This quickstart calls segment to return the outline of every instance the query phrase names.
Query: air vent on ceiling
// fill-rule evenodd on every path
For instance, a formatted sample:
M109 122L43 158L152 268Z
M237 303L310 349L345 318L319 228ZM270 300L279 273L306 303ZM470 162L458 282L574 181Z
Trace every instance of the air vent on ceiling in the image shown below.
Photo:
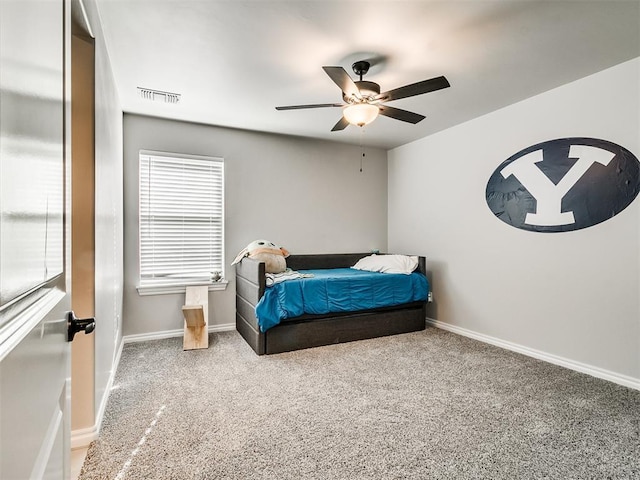
M181 96L180 94L150 89L141 87L137 87L140 97L147 100L156 101L174 104L179 102Z

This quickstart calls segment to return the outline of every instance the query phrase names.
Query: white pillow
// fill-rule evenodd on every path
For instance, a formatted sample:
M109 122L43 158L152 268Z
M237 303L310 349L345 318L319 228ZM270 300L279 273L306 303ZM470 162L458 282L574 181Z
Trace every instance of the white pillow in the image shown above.
M387 273L396 273L409 274L417 268L418 264L418 256L392 255L379 255L373 254L359 260L352 268L360 270Z

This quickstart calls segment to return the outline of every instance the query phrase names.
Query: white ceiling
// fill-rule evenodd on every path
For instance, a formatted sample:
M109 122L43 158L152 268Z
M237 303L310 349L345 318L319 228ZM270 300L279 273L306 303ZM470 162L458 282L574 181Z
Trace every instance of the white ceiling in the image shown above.
M342 132L329 132L342 113L339 108L286 111L276 111L274 107L282 105L341 102L341 91L322 70L323 65L340 65L352 75L351 64L360 59L384 59L372 67L365 79L379 83L383 91L444 74L451 83L451 88L389 103L427 116L416 126L382 116L364 129L364 144L391 149L604 69L640 55L640 0L613 1L574 0L426 1L313 1L291 0L280 1L130 0L98 0L106 41L124 111L215 125L327 139L358 144L361 138L359 127L350 126ZM165 104L143 100L137 94L138 86L182 94L179 104Z

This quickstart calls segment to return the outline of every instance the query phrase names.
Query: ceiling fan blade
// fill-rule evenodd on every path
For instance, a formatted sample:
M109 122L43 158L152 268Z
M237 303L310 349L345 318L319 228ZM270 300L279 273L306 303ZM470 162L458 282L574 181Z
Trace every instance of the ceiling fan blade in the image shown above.
M344 130L349 124L349 122L343 117L340 118L340 119L334 126L331 131L337 131Z
M288 110L307 109L313 108L336 107L343 107L345 104L333 103L329 103L327 104L318 104L300 105L284 106L274 107L278 110Z
M322 68L327 74L341 89L346 95L348 97L354 96L358 99L362 98L358 88L355 83L343 68L338 66L323 66Z
M420 114L392 107L385 105L378 105L381 114L394 119L414 124L418 123L426 117Z
M450 86L449 82L444 76L440 76L394 89L381 93L375 97L375 100L385 101L390 101L404 98L423 94L446 88Z

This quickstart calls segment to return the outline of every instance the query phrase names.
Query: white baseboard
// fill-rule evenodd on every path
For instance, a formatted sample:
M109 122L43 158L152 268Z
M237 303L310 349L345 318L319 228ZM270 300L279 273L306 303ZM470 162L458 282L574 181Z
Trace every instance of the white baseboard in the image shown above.
M87 428L72 430L71 433L71 437L70 441L72 450L83 448L87 448L91 442L98 438L98 432L97 423L92 426Z
M435 327L445 330L486 343L544 361L599 378L636 390L640 390L640 379L620 374L562 357L500 339L476 332L457 326L427 318L427 323Z
M96 417L96 420L93 426L87 428L72 430L70 442L72 451L74 449L84 448L88 447L90 443L98 438L99 433L108 400L109 394L112 388L115 376L120 359L124 343L122 338L115 352L111 373L108 382L104 391Z
M123 343L127 344L168 338L182 337L184 334L184 329L176 329L174 330L169 330L139 334L128 335L123 337ZM211 333L229 331L233 331L236 327L235 323L210 325L207 332Z

